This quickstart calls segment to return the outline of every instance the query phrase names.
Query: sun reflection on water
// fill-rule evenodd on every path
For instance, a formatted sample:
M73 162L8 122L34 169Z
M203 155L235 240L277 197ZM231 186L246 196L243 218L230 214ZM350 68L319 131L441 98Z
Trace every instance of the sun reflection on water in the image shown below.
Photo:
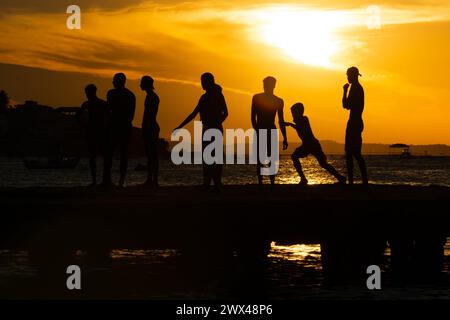
M142 250L120 249L115 249L111 251L110 256L113 259L118 260L120 259L133 261L132 260L140 261L149 260L155 261L162 260L174 257L178 254L178 251L174 249L154 250Z
M269 254L269 258L279 260L289 261L297 263L317 269L321 269L321 255L320 244L306 244L284 245L277 245L274 241L271 244L271 250Z

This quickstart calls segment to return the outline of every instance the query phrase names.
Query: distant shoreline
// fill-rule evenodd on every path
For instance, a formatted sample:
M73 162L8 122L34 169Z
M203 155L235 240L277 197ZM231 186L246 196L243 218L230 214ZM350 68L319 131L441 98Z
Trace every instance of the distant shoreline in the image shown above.
M363 153L367 157L389 157L393 159L403 159L408 160L408 159L412 160L417 159L445 159L450 158L450 155L420 155L412 154L410 158L403 158L398 154L371 153ZM21 159L36 158L45 158L45 156L38 156L32 155L28 156L18 155L0 155L0 159L18 159L23 160ZM281 151L279 157L284 159L290 157L292 152ZM327 156L332 157L345 157L345 153L326 153ZM145 155L130 155L129 159L140 159L145 158ZM87 155L83 155L78 158L81 159L88 159ZM162 160L170 160L170 158L166 157L161 157ZM226 153L223 154L226 156Z

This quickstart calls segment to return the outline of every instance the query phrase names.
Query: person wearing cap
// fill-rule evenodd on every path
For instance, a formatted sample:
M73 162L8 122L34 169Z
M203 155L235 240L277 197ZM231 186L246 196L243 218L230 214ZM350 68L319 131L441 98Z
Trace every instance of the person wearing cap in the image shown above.
M354 181L353 172L353 157L357 160L360 169L363 185L368 185L368 181L366 165L365 161L362 155L362 133L364 130L364 123L362 117L364 109L364 90L359 81L360 73L357 67L352 67L347 70L348 83L345 84L343 88L344 90L342 102L344 109L349 110L350 114L346 129L345 150L349 185L353 185Z
M148 161L148 175L146 185L154 188L158 187L158 181L159 161L158 148L160 128L157 122L157 116L160 100L154 89L154 79L148 75L141 78L140 88L147 93L145 100L144 107L144 113L142 127L143 139Z

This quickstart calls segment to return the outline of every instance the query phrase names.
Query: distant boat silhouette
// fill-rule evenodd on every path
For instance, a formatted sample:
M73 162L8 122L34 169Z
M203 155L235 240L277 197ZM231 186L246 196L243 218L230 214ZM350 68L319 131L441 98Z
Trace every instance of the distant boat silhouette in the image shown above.
M60 157L58 158L46 158L24 159L23 161L25 166L29 169L59 169L57 170L66 169L75 169L79 162L80 158L74 158Z
M400 155L399 156L404 159L408 159L413 158L413 157L410 151L410 146L405 144L398 143L390 146L391 149L400 149L401 151Z

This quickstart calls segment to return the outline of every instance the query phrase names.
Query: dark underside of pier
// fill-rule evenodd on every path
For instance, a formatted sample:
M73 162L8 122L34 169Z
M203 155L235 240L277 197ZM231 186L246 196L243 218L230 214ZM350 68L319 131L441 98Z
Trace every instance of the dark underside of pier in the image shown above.
M140 187L122 189L54 188L0 189L1 216L0 233L0 247L59 246L78 248L86 248L98 246L114 248L178 248L201 243L220 243L232 246L254 241L301 242L318 242L332 238L359 237L374 237L387 239L408 237L419 238L450 235L450 221L449 214L450 188L434 186L425 187L372 185L366 189L358 186L352 188L335 185L318 185L305 188L288 185L278 185L273 191L269 188L262 190L255 185L242 186L225 186L221 193L205 192L193 187L161 187L157 191Z

